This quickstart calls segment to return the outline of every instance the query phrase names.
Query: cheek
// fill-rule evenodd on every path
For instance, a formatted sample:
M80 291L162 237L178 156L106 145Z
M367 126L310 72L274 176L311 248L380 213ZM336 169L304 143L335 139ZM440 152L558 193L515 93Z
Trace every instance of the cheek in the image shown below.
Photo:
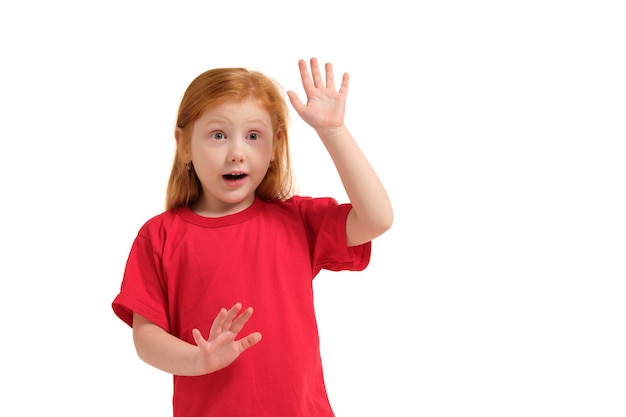
M194 165L198 170L202 170L204 172L216 170L218 165L217 156L215 152L209 152L198 150L192 153L192 158Z
M268 154L271 160L275 159L277 156L277 152L279 149L277 146L276 140L268 146Z

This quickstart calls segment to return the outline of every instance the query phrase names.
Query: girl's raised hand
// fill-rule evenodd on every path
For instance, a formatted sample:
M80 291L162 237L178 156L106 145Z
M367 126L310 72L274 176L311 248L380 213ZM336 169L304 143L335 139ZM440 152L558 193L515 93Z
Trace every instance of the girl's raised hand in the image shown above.
M327 130L331 130L342 127L344 123L345 107L349 81L349 73L343 73L342 84L337 92L335 85L332 64L325 63L325 82L323 78L316 58L311 58L310 63L311 69L310 73L304 60L299 61L299 68L303 85L307 99L305 105L299 98L295 92L289 90L287 94L293 107L302 119L319 133Z
M207 373L216 371L225 367L232 363L241 353L261 340L261 334L257 332L248 335L238 340L234 340L252 314L253 310L250 306L240 314L242 307L241 303L237 303L228 310L222 308L214 320L207 340L206 341L198 329L193 329L192 334L197 346L202 350L202 367Z

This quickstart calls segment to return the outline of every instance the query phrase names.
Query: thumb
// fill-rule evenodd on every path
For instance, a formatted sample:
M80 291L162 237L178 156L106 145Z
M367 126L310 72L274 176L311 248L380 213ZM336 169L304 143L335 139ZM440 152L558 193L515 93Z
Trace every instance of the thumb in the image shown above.
M207 342L203 337L200 331L199 330L194 328L192 331L192 335L197 346L201 346L203 344L207 343Z
M295 110L299 113L301 112L301 111L305 106L294 91L287 91L287 94L290 101Z

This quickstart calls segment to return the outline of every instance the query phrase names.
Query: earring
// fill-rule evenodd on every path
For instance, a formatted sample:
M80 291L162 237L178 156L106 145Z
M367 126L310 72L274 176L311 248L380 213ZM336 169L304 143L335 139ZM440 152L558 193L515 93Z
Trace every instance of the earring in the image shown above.
M187 171L191 172L190 171L192 170L193 166L191 161L187 163L186 166Z

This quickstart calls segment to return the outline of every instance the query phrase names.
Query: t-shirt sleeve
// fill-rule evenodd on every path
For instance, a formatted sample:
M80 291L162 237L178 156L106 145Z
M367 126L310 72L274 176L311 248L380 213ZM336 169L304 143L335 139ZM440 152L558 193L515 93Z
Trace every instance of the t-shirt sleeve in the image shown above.
M133 313L136 313L158 325L169 332L170 328L168 316L167 299L167 293L161 266L161 256L153 248L153 244L144 226L133 243L126 265L120 291L112 303L112 307L116 315L127 324L132 327Z
M369 263L371 254L371 241L360 245L348 247L347 243L346 228L347 217L352 207L351 204L338 204L333 198L320 198L306 201L314 206L305 210L310 218L306 221L313 229L314 237L312 262L315 275L322 269L335 271L346 270L359 271L365 269Z

